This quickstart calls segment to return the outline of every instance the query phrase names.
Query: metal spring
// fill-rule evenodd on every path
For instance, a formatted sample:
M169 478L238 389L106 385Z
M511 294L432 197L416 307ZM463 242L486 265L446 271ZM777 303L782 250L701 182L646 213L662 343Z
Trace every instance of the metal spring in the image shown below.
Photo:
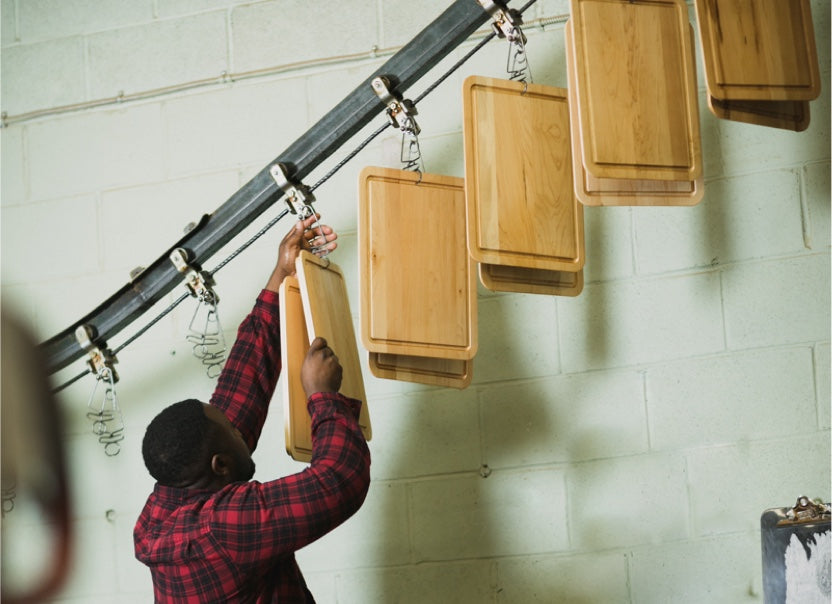
M417 172L419 175L419 181L421 181L421 177L424 169L418 136L413 129L406 126L402 131L402 135L400 157L404 170Z
M509 75L509 79L513 81L522 82L526 84L533 81L522 33L518 28L517 33L510 42L506 65L506 70Z
M99 375L89 400L87 416L92 422L92 431L98 438L99 443L103 444L105 453L109 457L117 455L120 451L120 443L124 438L124 432L123 418L119 408L111 370L105 368ZM97 408L93 405L95 394L101 381L106 383L104 395L100 404Z
M200 299L191 320L185 340L192 344L192 351L195 358L199 359L204 367L209 378L214 379L220 375L225 359L225 354L227 349L217 310L216 298L209 294ZM204 313L204 322L199 316Z

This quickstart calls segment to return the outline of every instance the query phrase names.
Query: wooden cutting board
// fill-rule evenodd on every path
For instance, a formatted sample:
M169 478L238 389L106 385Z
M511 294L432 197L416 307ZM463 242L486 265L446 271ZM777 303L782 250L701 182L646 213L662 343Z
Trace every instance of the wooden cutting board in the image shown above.
M369 352L462 360L472 360L477 350L476 287L473 265L467 251L463 179L435 174L423 174L390 168L366 167L361 173L359 191L359 275L361 298L360 318L362 342Z
M544 270L577 272L583 268L585 257L583 208L574 195L567 89L479 76L469 76L463 84L463 125L465 160L465 181L469 252L475 260L482 263Z
M816 99L820 93L820 77L810 0L695 0L707 86L710 96L720 100L793 101L806 101Z
M580 294L584 285L583 269L575 272L569 271L554 271L497 265L485 264L479 264L479 271L480 280L487 289L494 291L569 296L576 296Z
M764 101L742 100L720 100L708 95L708 107L716 117L723 119L756 125L791 130L798 132L806 130L810 122L810 107L809 101Z
M473 374L473 360L462 360L446 359L377 353L369 353L369 364L371 371L376 377L459 389L463 389L470 385Z
M283 400L285 445L287 453L295 460L307 462L312 458L311 420L307 407L307 398L301 382L301 368L309 347L309 343L300 287L296 277L290 276L284 279L279 291L280 300L281 350L282 369L280 380L281 395Z
M702 174L702 166L695 59L685 0L570 0L573 31L572 42L581 140L582 162L588 172L598 178L612 178L693 181Z
M303 249L296 260L296 271L302 300L308 338L308 343L320 336L326 339L329 346L336 354L343 369L342 383L340 392L346 396L362 401L359 423L366 439L371 440L372 432L359 355L345 282L340 267L327 259L322 259Z
M579 104L578 96L580 92L576 83L576 69L572 36L572 24L570 19L565 26L565 40L567 73L569 84L569 108L571 119L572 164L575 193L581 203L590 206L688 206L698 204L704 196L704 180L701 175L692 181L680 181L634 178L599 178L589 172L582 162L583 152L581 147L584 139L578 110Z

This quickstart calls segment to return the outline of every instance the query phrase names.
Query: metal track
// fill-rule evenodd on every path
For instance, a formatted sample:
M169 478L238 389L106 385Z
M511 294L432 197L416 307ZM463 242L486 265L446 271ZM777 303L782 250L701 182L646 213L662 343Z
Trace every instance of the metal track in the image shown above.
M130 282L80 320L40 345L50 374L62 369L86 354L75 338L75 331L81 325L91 326L94 341L101 347L111 338L149 309L175 287L183 284L183 278L169 259L170 251L179 247L187 249L192 262L201 265L283 195L270 175L269 169L276 161L284 164L293 180L300 181L386 108L369 83L376 76L385 75L398 93L405 91L489 19L489 15L476 0L456 0L444 12L305 133L211 214L205 216L197 226Z

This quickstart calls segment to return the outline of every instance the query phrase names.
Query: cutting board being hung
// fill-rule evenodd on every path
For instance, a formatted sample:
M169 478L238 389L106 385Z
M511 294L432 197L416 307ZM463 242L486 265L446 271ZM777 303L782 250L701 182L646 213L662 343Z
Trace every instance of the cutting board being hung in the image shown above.
M329 346L335 353L343 370L340 392L344 395L362 401L359 424L366 439L371 440L372 432L360 360L345 282L340 267L326 258L322 259L303 249L296 260L296 273L301 296L309 344L317 337L325 338Z
M369 353L369 364L373 375L380 378L420 383L422 384L463 389L470 385L473 375L473 360L462 360L422 357L407 355L397 355L382 353Z
M301 368L309 347L309 343L300 287L296 277L290 276L285 278L280 287L281 365L280 389L283 402L285 447L287 452L294 460L306 462L310 460L312 452L311 420L307 407L307 398L301 382Z
M820 95L820 74L810 4L808 0L697 0L695 4L708 92L710 111L719 118L764 126L800 131L808 127L810 117L809 102Z
M585 139L579 109L581 91L577 83L577 70L572 23L570 19L565 26L565 44L567 73L569 84L569 107L571 122L571 139L573 159L572 165L575 194L582 204L589 206L690 206L699 203L704 195L704 180L701 174L693 180L672 180L641 178L604 178L591 174L583 162L584 152L582 145ZM692 27L688 26L688 36L692 41L693 35Z
M581 161L587 173L599 179L664 180L691 183L702 175L702 164L695 60L686 3L682 0L570 0L572 33L571 49L575 92L569 99L576 104L577 124L573 121L572 132L580 138Z
M477 351L476 295L473 264L467 253L463 180L459 178L380 167L367 167L361 173L359 187L359 277L361 296L360 322L362 342L371 356L371 370L378 377L436 384L436 380L453 376L455 387L463 387L470 383L470 366L455 364L425 362L418 359L438 359L442 361L472 361Z
M468 246L471 257L480 263L479 274L484 287L495 290L560 295L577 295L581 290L585 256L583 208L574 195L567 89L479 76L469 76L463 84L463 127L466 177L465 182Z

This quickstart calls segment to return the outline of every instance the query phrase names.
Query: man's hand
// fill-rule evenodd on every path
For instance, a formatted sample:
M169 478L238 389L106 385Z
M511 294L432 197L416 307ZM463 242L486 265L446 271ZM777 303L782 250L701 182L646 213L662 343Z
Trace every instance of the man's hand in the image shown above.
M315 224L321 215L317 214L296 223L283 239L280 244L277 262L267 284L266 289L277 292L284 278L295 273L295 262L301 249L311 250L316 249L315 253L319 256L332 251L337 247L337 235L332 228L327 225Z
M311 344L301 368L301 382L307 397L318 392L338 392L340 388L342 379L342 368L335 353L328 346L324 338L316 337Z

